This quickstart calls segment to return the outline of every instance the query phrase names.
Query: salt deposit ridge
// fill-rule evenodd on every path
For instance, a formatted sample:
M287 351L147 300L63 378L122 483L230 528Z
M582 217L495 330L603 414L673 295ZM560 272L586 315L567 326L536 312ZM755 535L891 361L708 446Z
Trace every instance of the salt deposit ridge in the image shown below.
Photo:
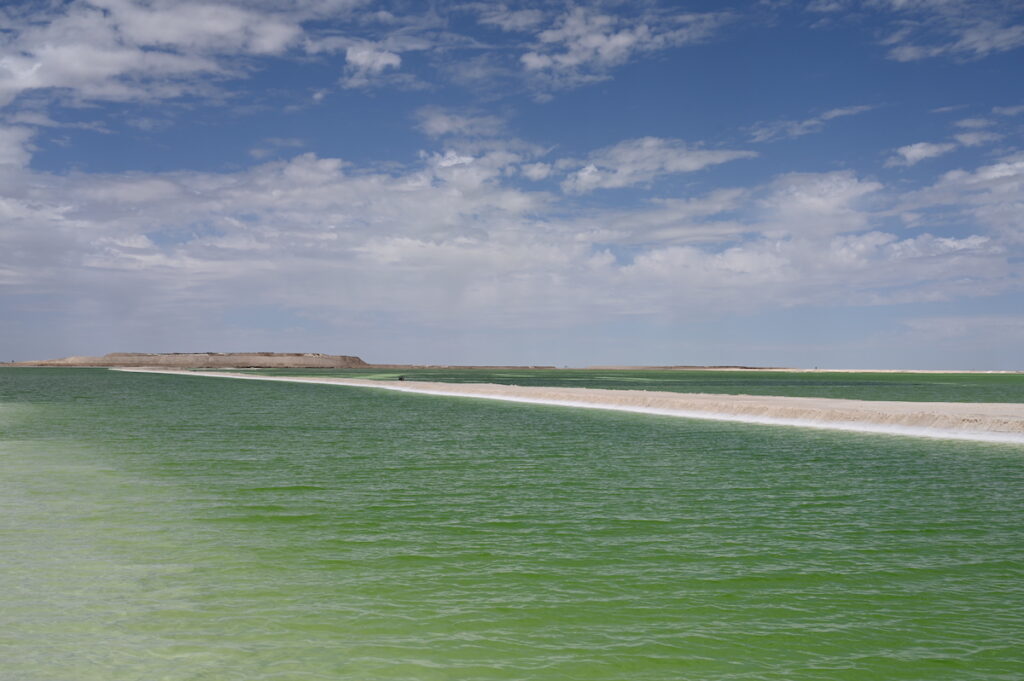
M400 383L346 378L268 376L238 373L139 369L117 369L123 371L137 371L223 378L339 385L424 394L485 399L569 407L601 409L689 418L852 431L935 438L1024 444L1024 404L998 403L902 402L770 396L699 394L648 391L405 381Z

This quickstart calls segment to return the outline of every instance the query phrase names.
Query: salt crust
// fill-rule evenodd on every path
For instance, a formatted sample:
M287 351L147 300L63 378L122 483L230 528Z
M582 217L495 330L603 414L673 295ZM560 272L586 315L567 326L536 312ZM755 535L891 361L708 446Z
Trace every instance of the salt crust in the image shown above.
M1024 444L1024 404L1000 403L902 402L771 396L699 394L633 390L623 390L405 381L400 383L346 378L285 377L220 372L126 369L115 369L122 371L175 374L179 375L336 385L455 397L464 397L569 407L601 409L679 417L924 437Z

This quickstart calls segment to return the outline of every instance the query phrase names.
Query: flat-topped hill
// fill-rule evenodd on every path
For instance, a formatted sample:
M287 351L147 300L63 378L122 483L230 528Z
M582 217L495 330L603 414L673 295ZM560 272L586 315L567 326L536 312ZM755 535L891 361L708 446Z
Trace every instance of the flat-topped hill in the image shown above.
M100 357L75 356L59 359L14 363L14 366L110 367L156 367L186 369L201 368L361 368L370 366L357 356L331 355L316 353L290 353L252 352L248 353L110 353Z

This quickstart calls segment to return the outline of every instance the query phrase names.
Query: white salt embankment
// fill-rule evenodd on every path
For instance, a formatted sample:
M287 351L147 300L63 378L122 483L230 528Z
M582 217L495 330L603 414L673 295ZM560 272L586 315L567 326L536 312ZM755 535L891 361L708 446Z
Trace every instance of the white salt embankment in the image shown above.
M476 398L571 407L601 409L681 417L773 425L781 425L925 437L1024 444L1024 404L1010 403L897 402L795 397L680 393L649 391L404 381L392 382L344 378L267 376L221 372L141 370L182 375L339 385L435 395Z

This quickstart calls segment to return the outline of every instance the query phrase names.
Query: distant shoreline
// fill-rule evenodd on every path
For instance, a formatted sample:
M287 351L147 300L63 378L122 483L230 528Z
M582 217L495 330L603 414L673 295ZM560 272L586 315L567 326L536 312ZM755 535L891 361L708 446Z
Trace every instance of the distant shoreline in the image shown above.
M454 397L464 397L569 407L601 409L658 415L768 425L792 426L919 437L1024 444L1024 404L1010 403L892 402L821 398L659 392L655 391L448 383L420 381L387 382L348 378L271 376L239 373L133 369L121 369L128 372L159 373L189 376L335 385Z
M902 369L845 369L734 365L598 365L578 367L559 367L552 365L481 365L368 363L357 356L299 353L252 352L231 353L204 352L200 353L111 353L101 356L74 356L56 359L0 363L0 367L73 367L183 369L192 370L210 369L233 370L268 368L291 369L356 369L379 370L547 370L566 369L582 371L737 371L804 373L871 373L894 374L1022 374L1024 370Z

